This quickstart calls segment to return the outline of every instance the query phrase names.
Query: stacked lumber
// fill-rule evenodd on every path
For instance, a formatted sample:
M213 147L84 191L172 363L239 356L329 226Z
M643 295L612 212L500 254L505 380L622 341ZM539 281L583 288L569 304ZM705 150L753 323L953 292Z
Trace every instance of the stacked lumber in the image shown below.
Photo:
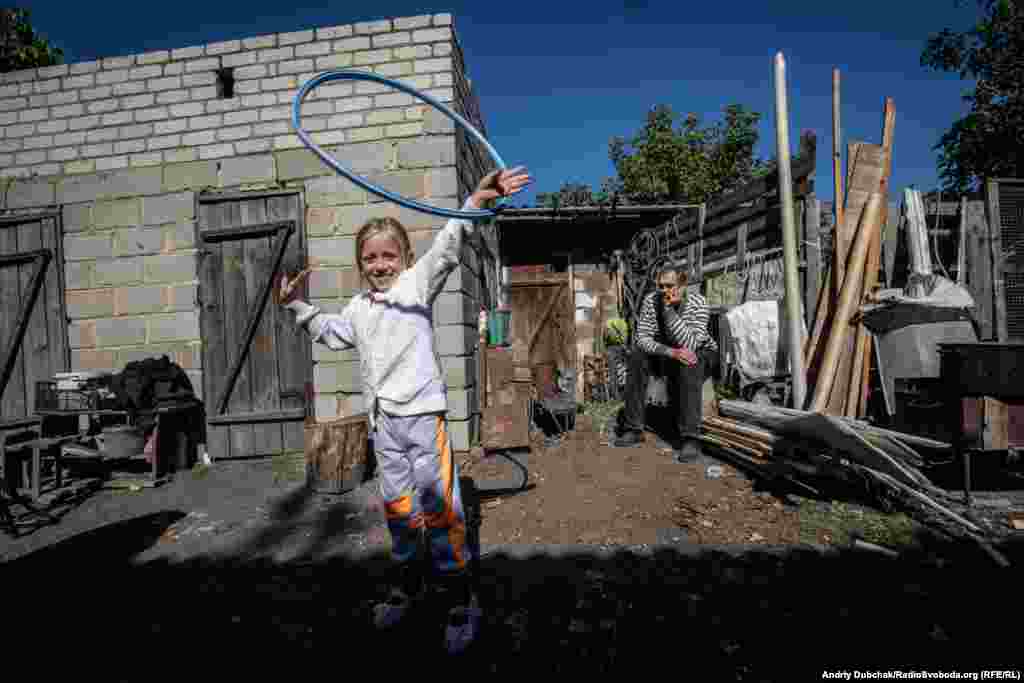
M873 352L869 332L857 319L861 304L878 286L881 257L882 230L887 220L888 186L892 165L892 149L895 115L893 100L888 97L885 102L882 145L851 141L848 147L848 164L845 193L837 179L837 204L841 205L833 243L833 252L824 287L820 291L812 333L805 343L804 353L807 370L808 406L811 411L831 416L860 417L865 414Z

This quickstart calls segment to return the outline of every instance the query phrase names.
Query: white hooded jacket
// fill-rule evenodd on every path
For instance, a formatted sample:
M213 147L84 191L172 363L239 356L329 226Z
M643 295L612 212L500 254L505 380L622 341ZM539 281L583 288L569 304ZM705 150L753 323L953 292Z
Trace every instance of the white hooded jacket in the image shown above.
M365 403L373 429L377 407L392 415L411 415L447 411L446 389L439 361L434 348L433 325L433 304L448 276L458 264L465 237L473 233L473 222L463 219L450 219L427 252L411 267L400 273L392 287L385 293L362 292L351 300L340 314L323 314L319 308L300 301L293 301L285 306L296 314L296 324L306 328L314 341L337 351L355 348L359 354ZM463 208L471 208L468 201Z

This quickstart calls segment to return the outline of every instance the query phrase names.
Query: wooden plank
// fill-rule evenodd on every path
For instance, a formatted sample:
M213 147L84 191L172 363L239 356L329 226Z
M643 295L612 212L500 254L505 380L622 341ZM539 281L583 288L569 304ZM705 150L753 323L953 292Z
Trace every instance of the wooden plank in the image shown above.
M279 374L274 341L273 317L276 307L269 299L259 312L254 336L250 344L245 362L250 374L252 397L251 409L254 413L279 411L281 407ZM278 237L264 236L243 240L244 268L248 311L252 312L254 304L259 301L263 289L273 276L273 251L277 241L288 234L282 231ZM258 424L253 427L254 454L276 454L282 451L282 433L280 424ZM239 201L242 225L263 224L268 220L267 198Z
M813 315L822 285L822 252L820 235L821 215L821 208L820 201L812 193L804 201L803 219L802 224L804 228L804 248L806 268L804 272L805 280L805 317L808 330L813 329L814 323Z
M248 321L248 305L244 263L244 242L240 240L222 242L225 339L227 344L226 357L228 368L234 368L242 354L242 348ZM229 392L225 413L252 413L252 398L250 370L242 363L233 386L229 386L230 376L225 384ZM249 456L254 453L253 429L251 425L230 426L231 451L234 457ZM241 227L241 208L239 202L225 202L219 206L222 213L223 228ZM220 393L215 399L220 399Z
M69 371L70 359L64 291L64 265L60 224L56 217L41 218L43 248L51 250L53 257L47 275L45 284L47 331L48 347L50 355L50 373Z
M223 244L198 242L206 254L200 260L200 274L201 326L203 337L204 396L207 407L205 412L208 418L214 415L214 403L226 381L229 368L227 360L227 341L225 337L223 284ZM214 459L232 457L228 427L214 426L208 420L207 437L207 450ZM199 204L199 226L217 228L222 225L222 205Z
M1007 342L1006 300L1006 290L1003 272L1003 262L1002 235L997 181L988 179L985 183L985 198L988 211L987 221L988 221L993 294L994 302L994 316L993 331L998 342Z
M271 412L264 411L251 413L240 413L209 417L209 423L217 425L250 424L255 425L268 425L272 423L299 422L304 421L306 416L304 407L297 409L283 410Z
M45 279L54 265L51 259L43 272L44 284L31 310L27 329L22 344L22 355L25 371L25 384L27 408L31 412L35 407L36 382L53 379L53 373L50 369L47 330L45 293ZM39 221L20 224L17 229L19 249L23 251L34 251L42 249L42 240ZM21 293L23 300L30 295L29 286L36 264L27 264L20 267Z
M886 287L894 287L896 259L896 255L899 244L899 230L900 218L898 208L895 212L891 209L898 207L890 203L884 230L882 246L885 278L884 283Z
M967 287L975 302L975 313L981 329L981 341L994 339L994 300L992 282L991 255L988 238L989 229L986 217L985 203L981 201L970 201L967 206L966 235L966 255Z
M983 402L984 425L982 437L983 448L990 450L1006 450L1009 446L1009 412L1007 403L990 397L984 397Z
M290 315L273 305L270 311L274 332L281 397L280 402L282 410L303 410L308 415L312 415L312 406L307 403L305 385L312 385L312 369L311 346L308 335L294 324ZM267 213L271 220L295 220L296 228L289 242L281 266L281 271L289 273L300 271L306 267L304 212L300 194L288 194L267 199ZM304 447L304 433L301 425L286 423L282 425L282 440L284 450L294 450Z
M0 266L0 353L4 353L16 329L16 324L21 306L19 265ZM24 364L19 350L6 387L0 387L0 419L11 420L26 417L30 412L27 408L25 387ZM12 255L18 253L18 227L0 225L0 255ZM7 360L0 357L0 361Z

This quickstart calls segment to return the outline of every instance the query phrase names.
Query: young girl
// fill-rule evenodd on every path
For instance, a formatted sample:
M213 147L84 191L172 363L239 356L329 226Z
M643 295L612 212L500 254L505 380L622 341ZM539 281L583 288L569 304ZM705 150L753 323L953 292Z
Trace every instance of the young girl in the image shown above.
M374 448L397 573L388 600L375 607L375 624L380 628L396 625L424 586L416 559L420 535L425 530L434 567L440 577L454 583L459 604L451 611L445 641L450 652L461 652L474 638L481 613L469 574L472 549L467 547L465 519L459 486L459 472L453 460L446 423L446 388L434 347L431 307L452 270L458 266L464 239L475 230L471 220L450 219L429 250L415 263L407 231L396 219L380 218L367 221L356 236L357 266L369 290L353 298L339 315L322 314L319 309L297 299L300 282L309 274L309 268L290 281L283 275L276 296L279 303L296 314L296 323L308 331L313 340L337 351L356 347L361 365L365 400L374 437ZM493 172L484 177L463 208L480 209L496 199L520 192L532 179L520 168Z

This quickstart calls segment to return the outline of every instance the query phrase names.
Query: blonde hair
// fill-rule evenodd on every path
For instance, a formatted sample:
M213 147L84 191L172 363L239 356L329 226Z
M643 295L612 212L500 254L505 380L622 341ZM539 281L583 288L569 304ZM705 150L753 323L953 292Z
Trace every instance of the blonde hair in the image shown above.
M356 238L356 256L357 266L361 283L364 277L364 269L362 257L363 247L368 240L379 235L385 235L395 240L399 247L405 268L411 267L413 260L413 252L408 232L404 226L396 219L389 217L372 218L359 229Z

